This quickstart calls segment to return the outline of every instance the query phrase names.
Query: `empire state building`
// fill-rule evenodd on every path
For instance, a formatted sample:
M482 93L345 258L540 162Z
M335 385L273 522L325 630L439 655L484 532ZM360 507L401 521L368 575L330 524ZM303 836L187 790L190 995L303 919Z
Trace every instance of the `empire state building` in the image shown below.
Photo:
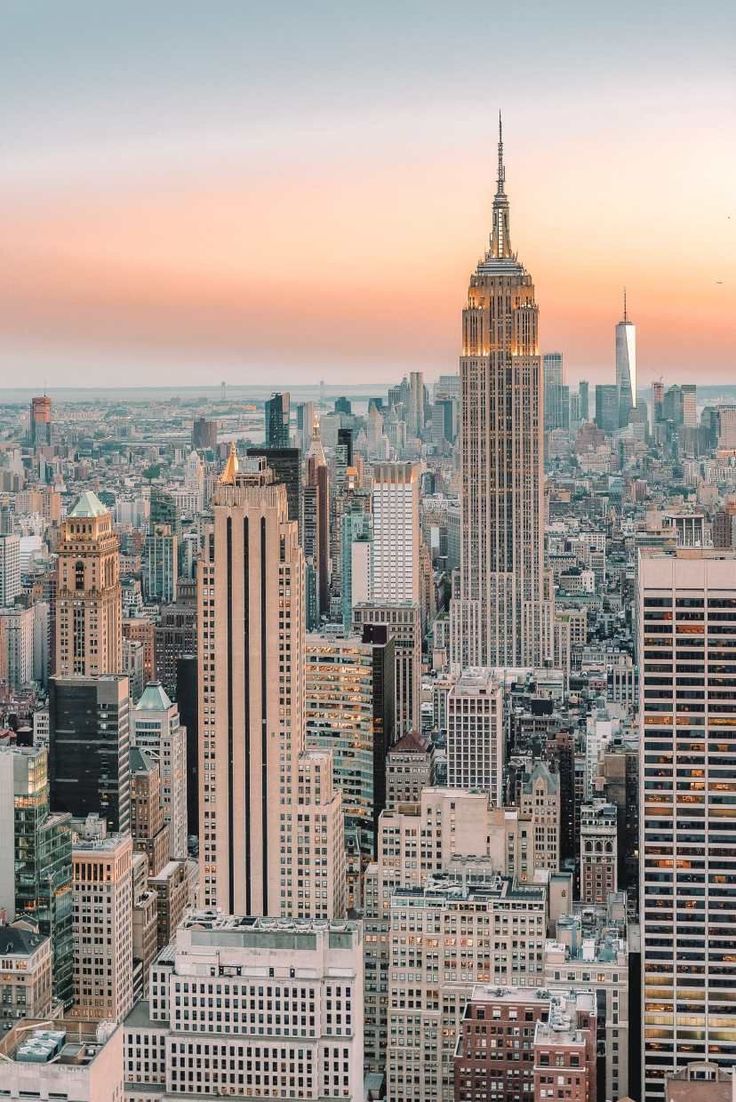
M470 666L523 666L539 664L545 651L545 636L542 517L543 513L543 401L541 362L538 352L538 314L532 278L511 249L509 201L506 194L501 120L499 115L498 174L489 247L470 279L467 305L462 314L461 395L461 548L460 593L452 608L452 658L455 668Z

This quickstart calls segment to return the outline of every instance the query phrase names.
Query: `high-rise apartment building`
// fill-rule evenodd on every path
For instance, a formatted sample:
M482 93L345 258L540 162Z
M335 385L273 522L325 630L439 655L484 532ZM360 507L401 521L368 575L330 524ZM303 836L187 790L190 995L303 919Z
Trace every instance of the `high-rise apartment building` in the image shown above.
M542 375L537 336L538 314L532 279L511 249L509 201L506 194L502 136L499 128L497 189L493 204L492 229L488 251L471 277L467 305L463 312L463 347L460 362L462 393L461 455L462 521L460 596L453 604L453 662L456 667L540 665L543 650L543 408Z
M73 845L74 958L75 1011L81 1018L122 1020L130 1009L133 1001L133 949L132 840L129 834L112 834L104 838L91 840L79 839Z
M19 535L12 533L0 534L0 606L4 607L11 606L22 592L21 577L21 548Z
M632 411L637 404L636 347L636 332L634 324L628 319L626 294L624 290L624 309L623 318L616 326L615 340L616 384L619 402L619 425L623 427L629 423Z
M447 699L447 761L448 783L451 787L486 791L495 806L501 806L503 799L504 733L503 687L492 670L485 668L463 670L450 690Z
M732 552L684 548L669 554L642 548L639 564L640 760L640 888L643 995L642 1085L646 1102L657 1102L665 1097L664 1075L698 1059L729 1067L736 1061L736 1021L733 1000L736 966L733 947L736 901L733 894L736 750L736 697L733 661L736 650L736 557Z
M278 392L272 394L271 398L266 400L264 405L265 417L265 448L290 448L290 394L286 392Z
M185 859L187 855L187 732L181 724L177 705L171 701L159 682L149 682L131 714L131 738L136 747L153 752L160 762L161 794L165 822L169 825L169 856L175 859Z
M419 467L411 463L380 463L373 466L372 512L373 518L372 571L371 600L380 603L420 600L419 546L420 542L419 499Z
M245 1102L274 1098L302 1102L363 1101L363 986L362 935L360 924L224 916L209 911L190 914L176 932L175 942L152 964L149 1000L136 1006L125 1023L125 1078L135 1098L175 1097L183 1102L214 1094L219 1098L234 1096Z
M30 429L29 434L32 448L51 444L52 402L50 396L45 395L32 397L30 405Z
M70 815L50 813L47 753L45 748L2 747L0 751L0 835L4 842L0 849L0 907L8 920L25 916L38 926L40 933L51 939L53 962L53 994L66 1007L71 1005L74 993L73 976L72 837Z
M84 492L80 497L62 524L58 548L56 612L56 655L55 670L58 676L80 675L85 677L120 673L122 668L121 594L119 576L119 543L113 529L111 515L93 492Z
M51 806L58 811L69 811L76 819L99 813L111 831L124 832L130 830L129 713L128 678L123 676L99 677L53 677L49 684L50 718L49 764Z
M198 633L200 829L200 889L202 902L229 913L340 916L344 903L344 850L341 800L332 785L330 753L305 752L305 641L304 562L295 522L288 519L286 488L273 482L268 467L241 473L233 449L213 495L213 520L198 567Z

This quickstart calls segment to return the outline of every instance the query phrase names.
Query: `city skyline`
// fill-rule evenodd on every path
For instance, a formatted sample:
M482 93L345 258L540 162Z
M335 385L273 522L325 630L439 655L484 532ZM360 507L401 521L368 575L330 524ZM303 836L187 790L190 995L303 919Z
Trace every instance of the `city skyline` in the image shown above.
M728 380L734 363L735 219L727 189L735 155L726 140L733 102L729 42L734 17L723 4L708 3L708 21L678 3L644 13L626 4L608 19L586 20L578 3L556 13L507 14L500 31L492 9L473 5L462 22L440 11L421 23L412 4L402 11L340 14L318 5L310 20L296 12L246 14L227 2L213 19L180 4L174 25L165 3L139 24L137 8L117 16L78 2L40 22L14 3L6 14L10 59L1 83L8 115L6 164L0 172L0 239L8 261L0 283L0 367L42 384L131 383L253 382L275 368L286 385L316 377L353 383L421 368L429 378L452 369L461 343L457 317L466 270L476 259L479 230L487 224L493 188L496 110L505 109L509 191L519 218L515 246L533 265L540 298L540 351L563 351L570 377L602 382L615 374L613 336L624 284L638 332L640 380L676 375L684 381L706 360L711 381ZM480 97L473 53L487 43L495 57L493 80ZM517 66L530 47L541 59L518 85ZM290 325L279 323L288 296Z

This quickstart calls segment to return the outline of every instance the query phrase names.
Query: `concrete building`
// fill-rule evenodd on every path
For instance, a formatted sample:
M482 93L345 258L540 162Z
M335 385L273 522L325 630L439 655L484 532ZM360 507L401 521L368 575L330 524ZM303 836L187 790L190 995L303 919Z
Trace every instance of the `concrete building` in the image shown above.
M511 247L509 202L506 194L502 136L499 122L497 191L493 203L492 230L488 250L470 278L467 305L463 311L463 346L460 360L462 428L460 436L462 535L459 598L452 603L454 668L539 665L543 656L543 403L542 370L538 347L538 313L532 279Z
M516 887L510 880L497 876L484 883L463 883L437 875L421 888L395 890L390 905L388 1000L387 1095L393 1102L438 1102L453 1097L453 1065L457 1036L468 999L476 983L532 987L541 980L547 917L547 898L544 886Z
M560 823L561 811L559 777L551 773L543 762L539 761L534 764L531 772L522 784L519 804L520 816L533 822L534 838L535 868L557 872L560 866Z
M389 604L406 601L420 602L419 547L420 541L419 498L419 466L411 463L378 463L373 466L372 512L373 516L372 571L371 599L378 604Z
M132 841L129 834L112 834L103 838L88 839L79 838L73 845L74 961L75 1013L79 1017L120 1021L129 1011L133 1001L133 946Z
M705 1060L726 1068L736 1063L736 1021L732 1012L736 967L733 950L736 904L730 888L734 865L732 793L736 771L736 742L732 736L736 716L731 637L736 635L736 557L732 552L681 548L670 554L642 548L639 561L638 652L640 667L640 898L642 931L643 1021L643 1088L647 1102L665 1098L664 1076L688 1063Z
M25 920L16 920L0 924L0 1036L18 1022L28 1018L45 1019L62 1004L54 1004L52 992L52 950L50 938L41 934L37 926Z
M474 987L467 1003L459 1029L454 1057L454 1102L542 1102L547 1098L580 1098L587 1102L595 1096L596 1076L595 1025L596 1017L589 996L574 993L556 994L539 987L497 987L479 984ZM584 1078L586 1094L567 1094L555 1092L563 1084L555 1081L551 1091L542 1085L543 1063L550 1052L546 1047L549 1036L556 1036L562 1023L566 1029L584 1024L584 1061L582 1065L567 1059L571 1069L577 1068L580 1080ZM566 1088L573 1089L582 1085L573 1078ZM552 1066L558 1068L557 1049Z
M386 760L386 808L391 811L404 810L408 808L419 809L423 789L433 786L435 779L435 753L431 740L426 736L417 732L409 732L390 747Z
M455 788L480 790L488 793L495 806L501 806L503 801L504 733L503 686L491 669L471 668L463 671L450 689L447 700L447 740L448 784Z
M8 688L12 692L21 692L29 689L34 678L34 649L36 620L34 607L18 605L0 608L0 619L2 623L0 630L0 640L3 644L4 652L2 663Z
M51 806L58 811L68 811L76 818L84 819L87 815L98 812L105 818L109 830L125 832L130 829L130 751L128 680L125 676L73 677L51 677L50 684L50 723L49 768Z
M420 608L417 602L378 603L374 601L353 605L353 631L366 640L373 640L376 628L386 627L395 647L395 676L394 680L395 702L395 735L397 739L409 731L421 729L421 682L422 636Z
M77 1102L124 1102L122 1028L109 1022L87 1021L69 1018L54 1021L29 1019L13 1028L0 1042L0 1054L2 1098L11 1102L26 1102L30 1099L46 1102L67 1099Z
M157 757L149 751L133 746L130 753L131 833L135 852L146 854L147 868L151 875L156 875L169 859L169 828L165 821L161 793L160 765Z
M548 1020L536 1023L533 1048L534 1064L534 1098L564 1102L597 1102L597 1008L594 994L582 992L573 992L568 995L552 996Z
M170 943L179 924L182 920L187 910L195 902L196 892L196 872L192 863L186 860L179 861L173 860L168 862L154 875L148 877L148 888L155 893L157 918L156 925L156 946L160 950Z
M236 1096L244 1102L266 1099L363 1102L362 975L362 938L360 924L230 917L209 911L191 914L177 932L175 941L152 965L149 1001L136 1005L125 1023L125 1078L129 1097L141 1102L164 1098L201 1099L203 1095Z
M122 667L121 595L119 575L119 541L113 530L111 515L93 492L84 492L62 523L58 547L57 574L55 671L58 676L80 675L85 677L120 673Z
M285 486L275 483L267 466L240 473L234 447L213 496L213 520L198 567L198 702L200 815L200 897L203 904L234 913L331 917L343 914L345 901L344 844L341 797L333 788L331 755L305 749L305 642L304 561L295 522L288 519Z
M616 892L618 884L618 834L616 806L603 800L595 800L582 805L580 812L580 898L585 903L605 904L611 892Z
M22 591L21 578L21 565L20 536L14 533L0 534L0 607L7 607L13 604Z
M599 1014L599 1029L604 1031L606 1060L605 1099L618 1099L628 1095L631 1088L629 1072L630 1019L629 1014L629 950L626 905L626 897L622 892L610 895L605 907L576 904L571 913L561 916L557 922L555 939L547 941L544 953L544 986L556 991L587 990L594 992L604 1012Z
M149 682L131 714L131 733L134 746L154 752L159 762L164 819L169 829L169 857L180 860L187 858L187 732L180 722L178 706L170 700L160 682Z

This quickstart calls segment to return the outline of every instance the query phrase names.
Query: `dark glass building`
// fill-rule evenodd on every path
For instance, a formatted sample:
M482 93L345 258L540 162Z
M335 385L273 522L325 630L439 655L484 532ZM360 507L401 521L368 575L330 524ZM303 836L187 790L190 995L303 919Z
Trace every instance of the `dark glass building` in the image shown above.
M91 813L99 813L112 833L130 831L129 712L129 692L127 676L111 676L91 677L51 678L49 703L50 713L50 802L53 810L70 812L75 818L84 818Z

